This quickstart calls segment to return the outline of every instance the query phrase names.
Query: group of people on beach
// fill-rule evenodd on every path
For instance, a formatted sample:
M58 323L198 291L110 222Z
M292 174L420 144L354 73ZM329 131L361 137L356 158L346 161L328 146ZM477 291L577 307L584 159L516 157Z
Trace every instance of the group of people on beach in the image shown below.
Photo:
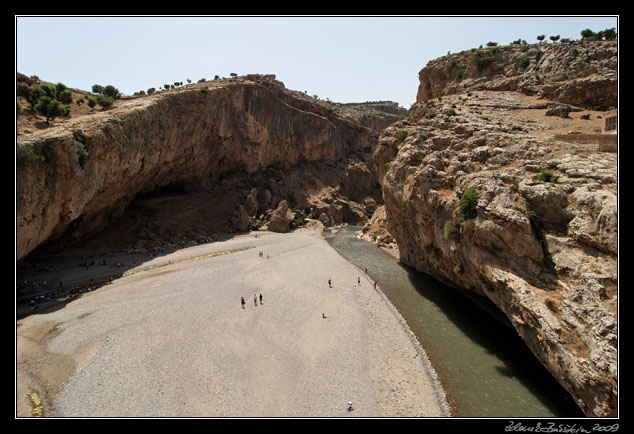
M254 292L253 296L254 306L257 306L258 300L258 298L256 294ZM245 308L246 303L244 297L241 297L241 305L244 310ZM260 306L261 305L263 305L263 296L261 292L259 295Z
M328 284L331 289L332 287L332 281L329 277L328 282ZM358 276L357 280L357 284L360 285L361 285L360 276ZM377 282L375 281L373 285L374 285L374 289L377 289ZM367 268L365 268L365 272L367 273Z
M254 292L253 297L254 306L257 306L258 301L258 297ZM244 297L241 297L241 306L244 310L245 308L246 302ZM259 299L261 306L263 303L263 296L261 292L259 295ZM332 287L332 281L330 277L328 280L328 284L331 289ZM359 275L357 279L357 284L359 285L361 284L360 277ZM374 289L376 290L377 288L377 284L375 280L374 285ZM259 256L263 258L263 253L259 251ZM322 313L323 319L327 317L323 314ZM365 271L367 274L367 268L366 266Z

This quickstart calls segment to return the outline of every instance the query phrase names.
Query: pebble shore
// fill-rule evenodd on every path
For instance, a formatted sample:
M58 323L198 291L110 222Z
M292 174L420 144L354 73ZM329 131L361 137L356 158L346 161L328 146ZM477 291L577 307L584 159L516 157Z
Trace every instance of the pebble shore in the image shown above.
M331 248L318 231L299 230L289 234L262 232L238 235L227 240L185 248L141 263L106 285L63 304L44 309L18 320L16 333L17 417L32 417L31 394L36 393L42 400L45 417L208 417L212 418L379 417L447 417L451 414L444 394L424 351L399 314L369 278Z

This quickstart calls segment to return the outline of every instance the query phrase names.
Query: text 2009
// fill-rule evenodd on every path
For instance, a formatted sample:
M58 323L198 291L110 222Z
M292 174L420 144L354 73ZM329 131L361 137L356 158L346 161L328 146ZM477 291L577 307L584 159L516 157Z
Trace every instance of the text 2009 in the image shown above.
M603 426L596 424L593 427L593 431L598 432L614 432L618 431L619 427L619 424L615 424Z

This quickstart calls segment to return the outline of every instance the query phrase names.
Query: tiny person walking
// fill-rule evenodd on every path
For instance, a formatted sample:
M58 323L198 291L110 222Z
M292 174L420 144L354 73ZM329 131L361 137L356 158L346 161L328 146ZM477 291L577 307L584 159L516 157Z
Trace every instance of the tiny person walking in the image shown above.
M253 295L254 305L257 306L257 298L256 294Z
M331 285L331 279L328 279L328 280L329 287L333 287Z
M245 301L244 297L241 297L241 305L244 310L245 307Z

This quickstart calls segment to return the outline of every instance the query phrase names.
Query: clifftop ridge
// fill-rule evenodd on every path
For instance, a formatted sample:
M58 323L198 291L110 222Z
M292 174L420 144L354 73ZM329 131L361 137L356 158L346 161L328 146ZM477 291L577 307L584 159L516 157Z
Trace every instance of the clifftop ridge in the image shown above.
M571 42L549 44L545 43L524 45L515 44L468 50L431 60L419 73L420 82L417 95L417 102L448 95L478 90L513 91L554 101L578 106L588 109L606 109L618 106L618 41L577 41Z

